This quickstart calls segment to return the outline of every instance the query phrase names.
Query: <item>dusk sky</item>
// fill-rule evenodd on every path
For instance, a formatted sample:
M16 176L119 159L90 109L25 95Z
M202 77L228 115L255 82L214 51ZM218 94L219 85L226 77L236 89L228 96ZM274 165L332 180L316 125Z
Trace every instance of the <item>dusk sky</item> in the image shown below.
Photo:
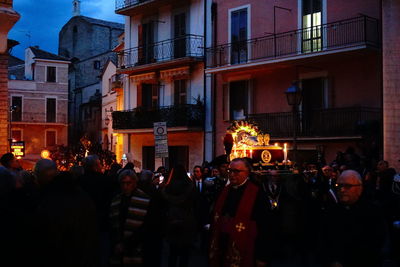
M21 43L13 49L12 54L22 59L24 56L24 50L29 46L37 45L42 49L57 54L58 52L58 34L62 27L72 16L72 0L14 0L14 9L21 15L20 19L10 32L8 38L16 40ZM81 14L85 16L106 20L123 23L123 16L114 13L115 5L115 0L81 0Z

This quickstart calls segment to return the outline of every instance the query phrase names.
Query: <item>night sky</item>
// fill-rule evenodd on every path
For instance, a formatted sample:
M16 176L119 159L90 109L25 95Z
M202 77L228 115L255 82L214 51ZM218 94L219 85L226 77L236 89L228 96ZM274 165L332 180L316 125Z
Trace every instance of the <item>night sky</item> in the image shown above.
M20 19L12 29L9 34L8 38L16 40L21 43L12 49L13 55L23 59L25 47L38 45L42 49L57 54L58 52L58 34L62 27L72 17L72 0L14 0L14 9L21 15ZM124 23L123 16L114 13L115 7L115 0L81 0L81 15L106 20L117 22Z

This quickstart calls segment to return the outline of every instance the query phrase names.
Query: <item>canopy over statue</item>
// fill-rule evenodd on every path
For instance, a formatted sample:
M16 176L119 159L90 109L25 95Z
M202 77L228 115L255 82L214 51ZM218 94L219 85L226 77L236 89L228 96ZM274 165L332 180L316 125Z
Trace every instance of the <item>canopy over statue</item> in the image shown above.
M224 144L226 153L229 159L246 157L252 159L253 165L260 165L264 166L276 164L282 164L286 160L287 152L286 147L282 147L277 144L273 145L269 145L270 139L270 134L262 133L255 124L245 121L234 121L228 129L224 138Z

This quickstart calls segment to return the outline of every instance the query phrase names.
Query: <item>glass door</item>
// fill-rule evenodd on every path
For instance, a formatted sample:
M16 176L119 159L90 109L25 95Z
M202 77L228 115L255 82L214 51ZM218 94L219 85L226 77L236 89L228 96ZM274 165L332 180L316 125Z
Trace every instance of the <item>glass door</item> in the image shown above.
M321 51L322 49L322 0L303 0L302 15L302 47L302 52L305 53Z

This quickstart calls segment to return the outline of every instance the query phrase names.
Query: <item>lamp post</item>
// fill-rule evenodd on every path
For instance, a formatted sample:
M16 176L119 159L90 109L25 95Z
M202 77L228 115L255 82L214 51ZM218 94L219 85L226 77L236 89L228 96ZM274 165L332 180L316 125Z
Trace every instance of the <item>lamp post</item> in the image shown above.
M300 105L302 98L302 92L300 88L298 87L298 83L296 80L285 92L287 99L288 105L292 106L293 127L293 161L296 162L297 158L297 124L297 118L298 106Z

